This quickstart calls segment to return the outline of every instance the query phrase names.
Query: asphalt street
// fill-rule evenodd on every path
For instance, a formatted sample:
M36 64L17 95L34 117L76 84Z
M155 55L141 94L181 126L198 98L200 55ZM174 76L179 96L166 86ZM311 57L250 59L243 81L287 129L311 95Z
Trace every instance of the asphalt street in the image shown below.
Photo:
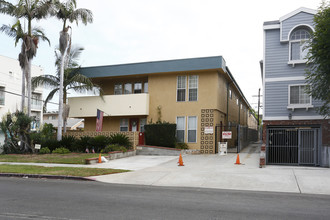
M327 219L330 215L330 195L320 195L285 193L246 191L236 191L217 189L189 188L181 187L168 187L114 184L95 182L60 180L11 178L0 178L0 219L109 219L235 219Z

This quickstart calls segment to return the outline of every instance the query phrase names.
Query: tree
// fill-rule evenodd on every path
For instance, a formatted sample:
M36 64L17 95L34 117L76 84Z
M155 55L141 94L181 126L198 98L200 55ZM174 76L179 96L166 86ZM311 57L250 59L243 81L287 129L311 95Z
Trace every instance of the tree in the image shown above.
M63 80L64 70L68 63L68 59L67 55L70 55L71 45L71 34L68 33L68 30L72 28L66 25L67 21L74 22L78 25L78 21L81 20L86 26L88 22L90 24L93 20L93 16L91 11L87 9L76 9L76 0L68 0L64 2L57 1L55 5L57 10L55 16L59 19L63 21L63 27L60 33L60 38L59 40L61 56L60 74L59 76L60 80L59 95L59 108L58 125L57 140L62 140L62 124L63 102L64 97L62 92L63 90Z
M315 31L312 36L308 43L309 51L306 73L306 81L309 85L307 89L308 94L317 99L323 101L323 105L316 110L325 117L329 117L330 109L329 107L330 103L330 2L326 2L324 1L320 7L317 13L314 17Z
M103 90L97 85L92 83L92 81L87 77L81 74L78 62L80 55L84 48L78 47L72 47L72 48L68 57L68 62L67 67L64 72L63 83L63 91L62 89L64 107L66 106L66 102L68 91L71 90L78 92L92 91L95 89L103 96ZM41 76L33 77L32 82L32 86L35 87L42 85L52 89L45 100L45 107L49 101L53 98L56 93L60 91L60 85L61 81L60 76L62 56L60 52L56 50L55 54L56 58L55 64L57 68L56 76L52 75L45 75ZM64 126L66 121L66 117L64 117Z
M27 20L27 31L23 38L22 49L19 55L19 61L27 80L28 100L28 117L31 113L31 98L32 94L31 85L31 64L32 60L36 55L37 49L38 47L39 37L33 35L32 20L39 20L47 17L53 4L51 0L46 1L44 0L19 0L17 4L15 5L12 4L3 0L0 0L0 13L6 14L14 17L18 19L22 18Z
M0 29L0 31L6 33L9 37L13 37L15 41L15 46L17 46L17 44L21 39L22 41L21 52L19 56L20 57L21 57L24 49L25 40L27 35L28 35L23 29L21 25L20 20L18 20L12 25L3 25ZM21 111L23 111L25 106L25 71L26 73L25 68L27 67L26 62L22 62L25 60L20 60L20 64L22 71L22 90L21 107ZM36 27L32 28L32 36L35 38L45 40L49 42L47 43L50 43L48 38L45 35L42 29L40 28L34 28Z

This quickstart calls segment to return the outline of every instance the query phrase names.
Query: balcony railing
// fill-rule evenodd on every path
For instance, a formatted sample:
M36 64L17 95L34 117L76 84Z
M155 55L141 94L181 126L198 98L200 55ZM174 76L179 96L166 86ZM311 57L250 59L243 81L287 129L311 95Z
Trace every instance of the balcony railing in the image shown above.
M119 116L142 115L149 115L149 94L141 93L143 94L137 94L115 95L106 95L102 98L98 96L76 97L69 98L68 102L70 109L69 117L83 118L84 117L96 117L97 109L101 110L105 113L104 116Z

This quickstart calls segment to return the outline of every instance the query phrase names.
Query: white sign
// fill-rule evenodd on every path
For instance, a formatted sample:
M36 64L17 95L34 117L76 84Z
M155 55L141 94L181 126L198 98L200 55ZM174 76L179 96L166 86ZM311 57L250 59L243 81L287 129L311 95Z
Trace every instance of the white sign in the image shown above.
M218 153L221 155L227 155L227 142L218 142L218 148L219 146Z
M223 131L222 134L222 138L225 139L231 139L232 137L232 132L230 131Z
M213 127L205 127L204 130L204 134L213 134Z
M39 144L35 144L35 149L39 149L40 150L41 149L41 145Z

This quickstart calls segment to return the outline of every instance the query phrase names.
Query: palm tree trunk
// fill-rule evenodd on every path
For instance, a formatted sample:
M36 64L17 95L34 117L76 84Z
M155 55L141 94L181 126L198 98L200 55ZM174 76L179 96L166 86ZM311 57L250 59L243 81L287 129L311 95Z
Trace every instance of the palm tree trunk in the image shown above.
M57 139L59 142L62 138L62 132L63 114L63 88L64 68L66 53L66 47L64 53L61 53L61 59L60 76L60 80L59 97L59 103L58 120L58 126L57 135Z
M25 77L24 68L22 68L22 90L21 94L22 92L21 105L21 109L22 113L24 111L25 101Z
M31 83L31 65L32 59L28 59L28 61L27 66L28 64L27 73L27 84L28 100L28 110L27 115L30 116L31 116L31 98L32 94Z

